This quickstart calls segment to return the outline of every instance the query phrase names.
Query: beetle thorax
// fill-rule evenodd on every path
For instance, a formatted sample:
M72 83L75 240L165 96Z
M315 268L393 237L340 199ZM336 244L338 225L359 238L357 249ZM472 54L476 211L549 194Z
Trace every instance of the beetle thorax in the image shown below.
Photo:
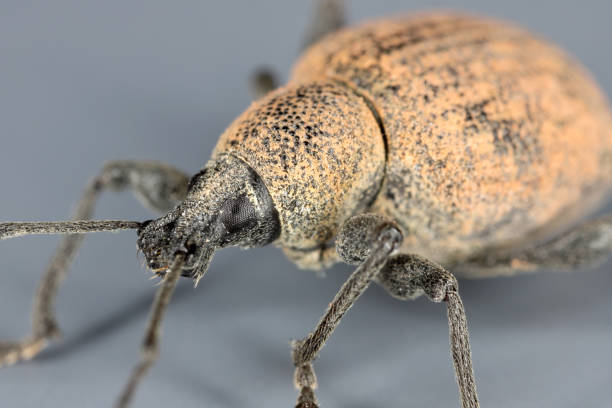
M215 151L215 156L229 153L241 158L257 172L265 184L278 211L282 230L279 243L286 248L308 248L321 245L334 237L340 224L350 216L368 206L378 191L384 174L385 160L384 141L376 117L362 98L344 85L331 81L321 81L281 88L256 102L233 123L221 137Z

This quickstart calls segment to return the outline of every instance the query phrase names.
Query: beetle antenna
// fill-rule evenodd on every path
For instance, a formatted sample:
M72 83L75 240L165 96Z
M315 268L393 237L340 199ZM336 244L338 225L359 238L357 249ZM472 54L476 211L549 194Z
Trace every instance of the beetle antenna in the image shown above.
M93 232L110 231L130 229L138 229L143 223L135 221L109 220L102 220L100 221L75 221L53 222L12 222L0 223L0 240L17 237L25 235L40 234L76 234Z

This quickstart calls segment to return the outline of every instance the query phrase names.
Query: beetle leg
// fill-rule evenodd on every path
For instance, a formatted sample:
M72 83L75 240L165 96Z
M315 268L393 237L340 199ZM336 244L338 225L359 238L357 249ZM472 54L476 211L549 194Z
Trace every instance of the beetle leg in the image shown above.
M479 407L475 380L473 371L467 323L465 312L458 290L458 283L452 274L439 265L416 255L398 255L389 260L376 278L377 283L384 287L391 295L402 300L413 299L423 294L436 303L445 301L447 306L451 352L463 408L475 408Z
M382 221L378 216L373 222L363 223L359 222L363 216L352 217L342 228L348 236L355 235L354 227L374 227L364 231L358 231L357 234L367 236L368 242L363 244L368 246L364 252L364 245L357 248L348 248L348 245L343 245L342 249L346 252L360 252L366 257L343 285L330 304L327 310L313 331L304 339L292 342L292 358L296 368L294 378L296 388L300 391L297 402L296 408L314 408L318 407L314 391L317 385L312 363L321 348L337 326L343 316L358 298L367 288L373 279L385 264L391 254L399 245L402 239L400 231L392 224ZM349 242L339 237L339 242L344 243Z
M72 217L73 220L90 220L96 200L104 189L120 190L130 188L148 208L161 212L166 211L185 196L189 179L185 174L169 166L160 163L139 161L115 161L106 165L98 176L89 183L77 205ZM20 342L0 342L0 366L31 358L44 348L49 341L61 335L54 315L54 305L58 289L66 275L68 268L84 238L81 233L67 235L59 245L37 289L32 316L32 334Z
M540 268L563 269L575 269L587 266L596 266L602 263L612 255L612 215L606 215L594 220L581 224L562 235L539 245L518 251L498 252L476 257L456 266L467 276L485 276L508 275L523 272L535 271Z
M157 292L152 308L148 324L143 341L141 361L134 368L116 405L117 408L123 408L127 407L139 382L146 374L157 359L159 352L159 341L161 324L165 310L166 310L177 283L181 275L181 268L185 259L183 254L177 255L173 264L169 270L165 275L161 286Z
M131 190L145 207L154 212L162 214L170 210L186 197L189 180L189 176L174 167L163 163L152 161L145 161L123 160L109 162L103 169L99 176L94 180L94 184L98 183L101 186L97 189L106 188L117 191L126 189Z
M326 35L341 28L345 23L345 17L344 0L317 0L316 3L315 14L309 26L305 39L303 47L305 49L319 40Z
M264 96L279 86L279 82L276 73L270 69L266 67L261 67L252 75L251 82L251 89L254 99L258 99Z
M343 26L345 22L345 11L343 5L343 0L317 0L316 4L314 17L309 25L302 48L305 49L319 40L327 34L336 30ZM251 88L254 99L259 99L279 86L279 81L277 75L270 69L266 67L261 67L251 76Z

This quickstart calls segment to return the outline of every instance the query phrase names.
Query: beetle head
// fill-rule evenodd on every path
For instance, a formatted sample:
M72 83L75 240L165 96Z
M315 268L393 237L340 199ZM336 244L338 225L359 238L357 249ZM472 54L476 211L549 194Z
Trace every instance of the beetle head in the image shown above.
M254 171L242 161L230 155L222 155L208 164L203 170L192 178L187 195L184 201L174 209L160 218L143 223L138 232L138 248L145 255L147 265L157 274L163 277L177 253L187 254L182 274L192 278L197 283L204 274L216 249L231 246L252 247L264 245L273 241L279 236L280 230L279 218L265 185Z

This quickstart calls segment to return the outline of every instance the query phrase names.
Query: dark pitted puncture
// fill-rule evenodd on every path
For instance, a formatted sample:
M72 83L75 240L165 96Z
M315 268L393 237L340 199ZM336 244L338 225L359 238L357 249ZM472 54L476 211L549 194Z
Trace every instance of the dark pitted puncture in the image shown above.
M59 223L0 223L0 239L35 233L67 233L37 292L32 333L20 342L0 343L0 365L31 358L59 334L53 308L59 285L86 232L137 228L139 248L149 268L164 280L154 303L144 342L142 360L135 368L116 406L127 407L138 383L157 358L161 318L181 274L198 282L204 277L215 251L229 246L256 247L273 243L301 268L322 269L341 261L358 266L332 301L314 330L304 339L292 342L295 387L299 390L297 408L318 408L313 360L351 306L373 281L398 299L409 300L423 295L447 307L452 358L463 408L479 407L465 313L455 275L482 277L528 272L541 268L570 268L600 262L612 253L612 216L578 224L608 196L612 182L612 117L608 103L585 69L561 50L518 27L497 20L450 13L438 13L389 18L340 29L343 19L339 0L321 0L308 40L310 45L296 64L289 83L275 90L276 78L265 70L256 74L258 99L225 130L205 168L192 177L158 162L118 161L109 163L86 189L71 221ZM131 189L147 207L164 215L150 221L90 221L97 196L104 190Z

